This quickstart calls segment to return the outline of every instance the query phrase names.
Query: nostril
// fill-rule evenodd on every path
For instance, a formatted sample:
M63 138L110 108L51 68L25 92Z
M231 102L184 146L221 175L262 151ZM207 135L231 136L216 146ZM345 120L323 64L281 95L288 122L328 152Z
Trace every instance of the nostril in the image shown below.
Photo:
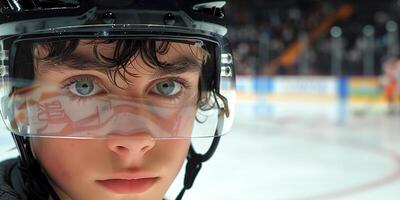
M115 147L117 152L123 153L127 153L129 151L126 147L122 146L117 146Z
M136 135L132 136L128 136L112 135L107 139L107 145L109 149L110 150L117 154L121 156L134 155L140 156L144 155L147 151L151 150L155 145L155 141L149 136L143 137L143 138L139 135L134 134ZM132 137L132 139L129 138Z

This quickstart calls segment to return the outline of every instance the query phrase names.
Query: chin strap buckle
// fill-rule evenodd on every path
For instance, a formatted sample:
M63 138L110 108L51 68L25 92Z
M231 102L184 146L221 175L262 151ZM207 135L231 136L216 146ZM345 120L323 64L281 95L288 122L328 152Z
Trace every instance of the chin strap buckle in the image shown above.
M189 153L188 157L188 161L187 161L185 174L184 181L184 186L179 194L176 199L177 200L181 200L186 190L190 189L193 185L196 178L198 174L201 169L203 160L203 155L192 152L193 153Z
M185 189L190 189L193 185L194 181L198 174L201 169L202 165L203 159L202 155L196 153L192 155L190 155L190 157L186 166L186 172L184 181L184 185Z

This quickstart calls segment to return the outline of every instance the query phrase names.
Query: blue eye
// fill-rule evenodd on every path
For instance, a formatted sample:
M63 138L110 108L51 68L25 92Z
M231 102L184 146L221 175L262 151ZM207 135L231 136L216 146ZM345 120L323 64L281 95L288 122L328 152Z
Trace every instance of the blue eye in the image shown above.
M94 95L100 92L101 90L101 88L96 85L93 80L76 80L68 86L68 89L75 95L83 97L86 97Z
M159 95L166 96L172 96L178 94L182 89L182 84L179 83L179 82L172 80L165 80L167 81L163 81L156 84L152 91L153 92Z

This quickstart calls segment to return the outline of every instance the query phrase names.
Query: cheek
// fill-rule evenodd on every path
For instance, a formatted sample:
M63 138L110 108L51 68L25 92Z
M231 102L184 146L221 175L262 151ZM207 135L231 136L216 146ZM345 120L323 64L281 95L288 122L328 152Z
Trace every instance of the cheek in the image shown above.
M161 197L165 194L170 187L174 181L180 170L185 160L190 144L190 140L160 140L162 141L157 141L157 145L153 152L155 154L148 155L153 159L147 163L153 166L158 166L156 167L162 176L162 180L155 191ZM157 199L163 199L159 198Z
M176 121L178 121L181 125L180 124L181 130L179 131L183 133L182 134L186 136L190 136L192 132L193 128L196 118L197 108L195 107L189 107L191 108L186 108L185 111L184 111L178 115Z
M189 139L181 139L177 140L164 140L158 141L156 154L153 158L158 162L159 166L163 166L163 170L167 170L170 174L171 172L173 176L177 174L174 173L178 173L185 159L189 149L190 141Z
M82 144L82 141L71 140L53 139L31 139L32 150L46 172L58 185L68 182L73 182L79 179L81 174L88 168L91 169L89 164L93 163L93 156L86 156L85 152L90 152L90 144Z

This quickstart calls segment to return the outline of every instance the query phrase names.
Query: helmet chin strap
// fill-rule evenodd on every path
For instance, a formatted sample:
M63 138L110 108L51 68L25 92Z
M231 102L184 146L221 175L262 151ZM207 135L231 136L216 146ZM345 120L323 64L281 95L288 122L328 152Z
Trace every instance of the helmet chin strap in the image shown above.
M189 151L188 153L184 179L184 185L182 189L178 195L175 200L181 200L186 190L188 190L192 187L195 180L202 166L202 163L208 161L212 156L215 152L220 140L221 134L223 129L224 119L224 115L225 111L222 107L219 112L217 127L211 146L205 154L200 154L195 151L193 145L190 145Z

